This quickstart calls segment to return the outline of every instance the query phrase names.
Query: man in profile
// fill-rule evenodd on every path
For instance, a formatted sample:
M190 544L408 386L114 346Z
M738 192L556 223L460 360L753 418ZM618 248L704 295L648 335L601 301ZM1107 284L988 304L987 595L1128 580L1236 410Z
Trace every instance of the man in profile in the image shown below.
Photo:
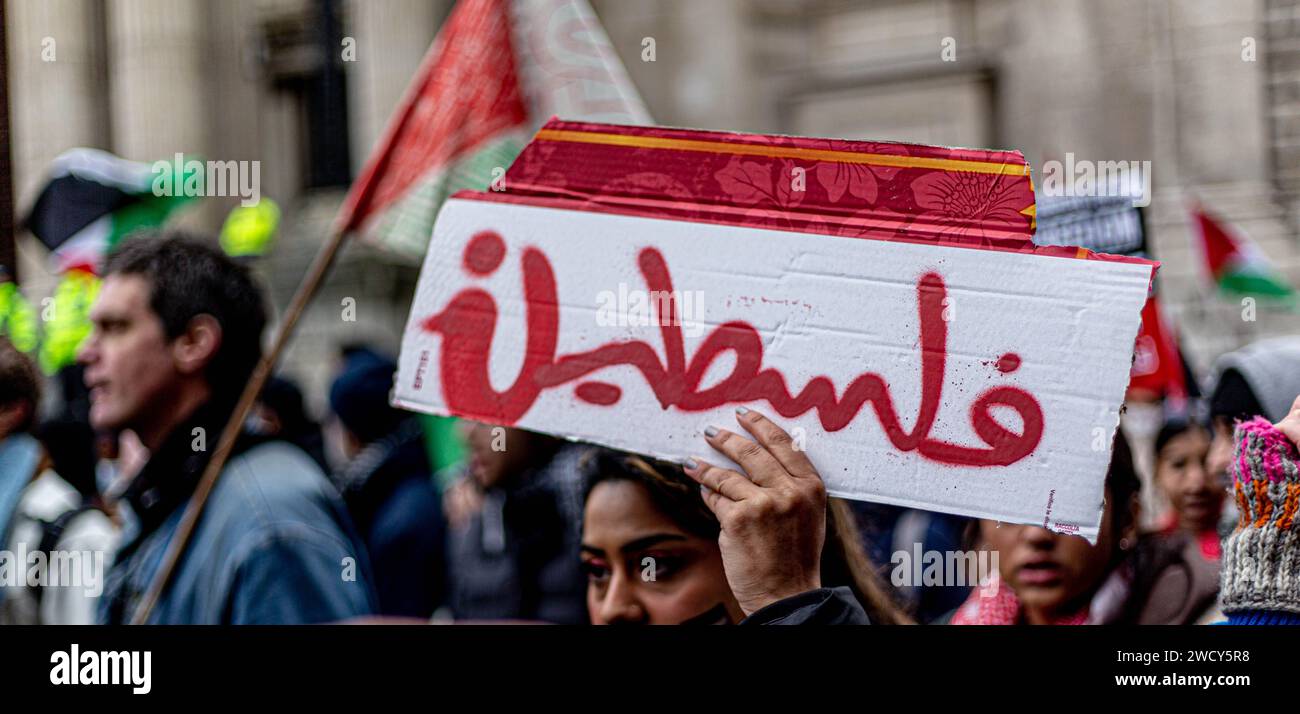
M130 429L151 454L123 495L136 519L108 576L99 619L109 624L129 622L155 575L224 426L261 355L261 335L267 320L262 295L246 270L208 244L177 233L153 233L127 240L107 260L103 285L90 314L94 329L79 353L91 399L90 421L97 429L118 433ZM241 436L149 621L161 624L272 624L334 621L373 613L374 597L363 547L337 495L312 459L289 443Z

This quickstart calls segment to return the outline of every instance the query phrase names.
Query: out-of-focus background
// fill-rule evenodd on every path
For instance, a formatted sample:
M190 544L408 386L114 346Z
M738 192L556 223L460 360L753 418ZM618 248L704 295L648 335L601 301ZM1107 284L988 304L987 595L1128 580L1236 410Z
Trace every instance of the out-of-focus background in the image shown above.
M594 0L593 7L657 123L680 126L1020 149L1036 169L1070 154L1096 161L1151 161L1154 194L1145 215L1150 251L1162 262L1160 299L1193 368L1202 375L1216 355L1262 336L1300 332L1297 312L1260 310L1257 321L1241 320L1241 305L1215 298L1193 238L1188 202L1195 199L1254 241L1295 285L1300 276L1300 0ZM97 147L143 163L184 154L261 163L261 192L284 209L277 245L256 267L282 310L325 235L346 189L372 148L453 3L439 0L9 0L4 3L15 212L25 212L45 182L51 160L73 146ZM320 358L340 343L361 340L397 349L418 266L370 247L351 246L303 323L284 364L320 413L331 366ZM17 236L18 268L23 291L35 302L55 288L46 250L29 235ZM213 197L186 209L175 222L214 234L238 199ZM356 322L340 321L339 307L348 296L356 299ZM347 62L337 48L351 38L356 58ZM644 58L645 38L654 39L654 61Z

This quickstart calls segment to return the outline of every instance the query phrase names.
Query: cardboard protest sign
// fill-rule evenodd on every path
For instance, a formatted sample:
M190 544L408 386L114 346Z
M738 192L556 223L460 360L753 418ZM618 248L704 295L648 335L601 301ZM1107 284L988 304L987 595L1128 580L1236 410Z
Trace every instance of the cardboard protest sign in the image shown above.
M700 436L708 424L732 427L734 407L747 405L773 416L807 451L834 495L1049 527L1095 539L1102 506L1103 482L1153 262L1031 244L1033 201L1026 165L1018 153L550 122L507 173L505 191L457 194L440 212L403 341L393 401L401 407L535 430L674 460L698 454L719 463Z
M1083 196L1071 197L1039 195L1036 200L1037 229L1033 237L1034 244L1073 246L1114 254L1147 257L1147 243L1142 211L1131 197L1123 195ZM1196 395L1196 384L1188 377L1174 331L1164 318L1156 294L1156 285L1153 281L1148 299L1143 308L1140 328L1135 344L1130 383L1125 400L1131 402L1150 402L1162 399L1170 400L1172 408L1177 411L1186 407L1186 398Z

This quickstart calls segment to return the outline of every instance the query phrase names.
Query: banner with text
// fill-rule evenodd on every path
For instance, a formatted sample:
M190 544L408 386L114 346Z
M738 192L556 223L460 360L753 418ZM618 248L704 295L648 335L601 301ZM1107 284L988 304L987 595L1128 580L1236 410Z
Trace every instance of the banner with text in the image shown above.
M674 460L710 453L700 435L707 425L731 426L734 407L748 405L776 419L808 453L834 495L1047 527L1095 540L1101 513L1104 479L1154 262L1075 249L1034 247L1030 241L1032 209L926 218L916 183L927 177L971 174L1019 183L1019 154L993 151L976 158L933 147L838 142L833 148L808 148L795 139L697 132L584 125L549 139L545 128L507 175L505 191L458 194L442 209L427 253L403 342L393 402L405 408L524 428ZM639 176L619 191L602 171L636 172L651 162L665 172L721 160L713 179L722 185L729 154L756 158L740 172L760 189L800 175L781 161L814 174L796 211L663 189L665 183ZM819 167L841 159L852 169L894 163L869 196L840 190ZM589 154L580 178L555 169ZM636 158L623 161L605 152L629 149L610 136L626 137ZM909 205L898 205L897 182L912 190ZM977 164L1002 167L979 174Z

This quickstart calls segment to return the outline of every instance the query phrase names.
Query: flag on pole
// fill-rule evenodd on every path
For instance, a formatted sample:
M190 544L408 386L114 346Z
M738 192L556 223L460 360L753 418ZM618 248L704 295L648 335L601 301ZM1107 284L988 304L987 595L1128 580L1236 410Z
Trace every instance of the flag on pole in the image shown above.
M158 162L159 170L146 163L129 161L100 150L76 147L58 156L51 165L49 179L23 223L52 253L55 271L60 272L76 269L97 272L104 257L119 240L134 230L162 225L173 211L191 200L194 194L183 191L154 191L155 183L164 179L179 183L182 177L173 175L177 169L171 162Z
M415 259L423 257L438 210L449 195L461 189L483 190L504 179L504 173L541 123L555 114L565 118L628 124L649 124L649 115L586 0L460 0L427 54L412 83L339 213L339 229L359 232L363 241Z
M1199 207L1194 207L1193 211L1208 271L1218 285L1221 292L1239 295L1255 296L1287 301L1294 300L1294 288L1289 285L1281 273L1255 244L1243 235L1235 234Z

